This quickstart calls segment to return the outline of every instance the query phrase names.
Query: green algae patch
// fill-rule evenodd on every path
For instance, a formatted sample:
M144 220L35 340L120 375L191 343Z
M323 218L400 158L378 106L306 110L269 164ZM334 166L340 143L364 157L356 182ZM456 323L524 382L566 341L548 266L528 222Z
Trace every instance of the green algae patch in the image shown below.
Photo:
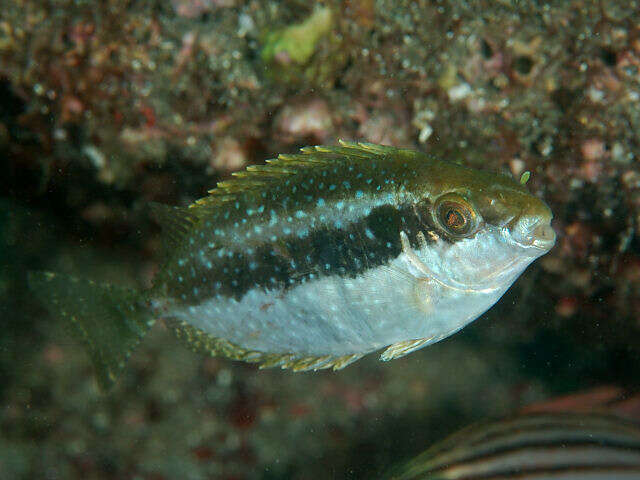
M260 53L261 60L267 67L265 71L266 77L279 83L296 85L300 83L330 86L335 72L340 70L346 59L346 55L342 51L342 37L338 35L330 35L336 26L334 13L328 7L317 7L311 15L303 22L265 33L263 37L263 47Z
M324 7L319 7L306 20L301 23L289 26L279 30L271 32L266 35L264 47L261 52L261 58L266 63L276 62L280 64L287 64L294 63L300 65L306 64L317 50L318 42L330 32L333 24L331 9Z

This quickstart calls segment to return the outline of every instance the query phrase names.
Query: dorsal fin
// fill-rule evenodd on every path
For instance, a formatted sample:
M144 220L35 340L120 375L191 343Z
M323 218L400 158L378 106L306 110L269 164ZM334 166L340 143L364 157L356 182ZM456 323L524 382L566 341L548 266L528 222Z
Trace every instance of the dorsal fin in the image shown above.
M260 192L266 187L274 183L282 181L284 177L293 176L301 172L350 160L371 160L400 151L394 147L377 145L363 142L348 142L340 140L340 146L314 146L301 148L300 153L296 154L280 154L277 158L268 160L265 165L252 165L241 171L233 173L233 178L218 183L216 187L208 192L209 196L199 199L190 206L195 216L200 216L200 212L205 213L209 207L216 207L235 200L239 194L251 192Z
M257 196L267 188L299 173L347 162L370 161L390 155L416 155L414 151L363 142L349 142L340 140L338 146L315 146L303 147L298 154L280 154L277 158L268 160L262 165L252 165L241 171L232 173L233 178L219 182L215 188L209 191L209 195L196 201L187 207L176 207L155 203L150 204L151 213L163 230L163 248L165 256L169 256L172 251L181 244L188 232L203 218L216 209L237 201L239 196L253 193Z
M173 250L179 245L186 234L198 220L197 216L187 207L176 207L153 202L148 205L152 216L162 228L163 250L165 257L168 257Z

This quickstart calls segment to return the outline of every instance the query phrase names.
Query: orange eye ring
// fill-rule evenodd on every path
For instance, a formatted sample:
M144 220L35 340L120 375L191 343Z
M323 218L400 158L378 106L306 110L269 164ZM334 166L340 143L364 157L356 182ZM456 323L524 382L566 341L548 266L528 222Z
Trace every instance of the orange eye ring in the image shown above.
M448 194L437 201L434 209L435 219L440 227L447 233L456 237L465 237L475 233L477 224L475 212L465 199L455 194Z

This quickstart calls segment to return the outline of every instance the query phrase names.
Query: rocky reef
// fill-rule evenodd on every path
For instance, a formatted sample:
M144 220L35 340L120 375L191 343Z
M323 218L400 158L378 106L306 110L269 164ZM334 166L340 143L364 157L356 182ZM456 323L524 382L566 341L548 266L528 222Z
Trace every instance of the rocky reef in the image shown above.
M14 478L271 479L366 478L468 422L489 415L501 415L532 401L609 382L637 390L640 349L640 3L633 1L466 2L367 0L327 1L318 6L297 0L45 1L8 0L0 19L0 158L6 170L0 181L0 302L4 326L0 341L0 468ZM531 268L494 309L454 338L385 365L372 356L338 373L293 374L192 354L159 326L131 360L131 368L116 391L104 397L96 389L88 359L78 344L32 300L25 281L28 269L54 269L102 280L148 286L159 260L160 236L145 207L151 200L185 206L233 171L305 145L336 142L339 137L417 148L466 165L519 175L531 171L530 189L550 203L559 244Z

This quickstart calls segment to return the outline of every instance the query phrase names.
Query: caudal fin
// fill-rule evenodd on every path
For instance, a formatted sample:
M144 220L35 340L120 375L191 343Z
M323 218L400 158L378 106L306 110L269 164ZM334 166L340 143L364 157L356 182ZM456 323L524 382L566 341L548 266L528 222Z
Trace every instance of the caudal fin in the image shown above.
M29 285L36 296L52 314L62 317L86 346L94 364L97 380L102 389L107 390L112 386L121 373L131 353L154 323L153 315L139 293L134 290L116 286L99 284L65 275L43 272L31 272L29 276Z

